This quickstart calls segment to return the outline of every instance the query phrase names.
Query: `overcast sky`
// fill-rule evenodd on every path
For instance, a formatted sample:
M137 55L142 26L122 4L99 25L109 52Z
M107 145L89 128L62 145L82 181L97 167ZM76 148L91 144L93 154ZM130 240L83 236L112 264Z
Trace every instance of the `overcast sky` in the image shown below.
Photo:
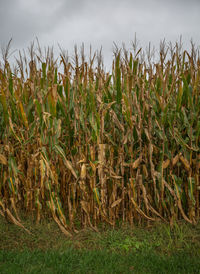
M94 50L99 49L102 45L105 65L108 64L112 57L113 41L120 46L123 41L126 44L127 48L131 48L131 42L136 34L141 46L145 48L149 42L158 47L160 40L176 42L182 36L185 47L188 47L191 37L196 45L200 46L200 0L0 0L0 44L4 46L12 36L12 50L26 48L37 36L41 45L50 46L54 45L55 51L58 52L58 43L71 54L76 43L79 47L83 41L87 50L91 44Z

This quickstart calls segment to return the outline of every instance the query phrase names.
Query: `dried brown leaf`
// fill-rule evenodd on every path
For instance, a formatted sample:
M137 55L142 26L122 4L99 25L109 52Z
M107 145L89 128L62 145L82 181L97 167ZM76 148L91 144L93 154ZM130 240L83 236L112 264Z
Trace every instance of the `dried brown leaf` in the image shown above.
M112 203L111 208L113 208L120 204L122 200L122 198L119 199Z
M0 163L4 165L7 165L7 158L2 154L0 154Z

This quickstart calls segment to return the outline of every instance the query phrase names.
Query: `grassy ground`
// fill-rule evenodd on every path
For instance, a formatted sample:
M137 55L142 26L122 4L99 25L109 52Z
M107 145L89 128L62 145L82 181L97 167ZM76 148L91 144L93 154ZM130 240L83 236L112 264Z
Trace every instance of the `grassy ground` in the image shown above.
M62 233L54 222L45 220L39 225L33 225L32 220L26 220L23 224L33 233L30 235L14 225L8 223L0 216L0 273L200 273L200 224L194 227L183 223L177 224L172 230L168 225L159 224L146 228L124 226L114 230L110 228L100 228L99 233L88 230L81 230L71 238L66 238Z

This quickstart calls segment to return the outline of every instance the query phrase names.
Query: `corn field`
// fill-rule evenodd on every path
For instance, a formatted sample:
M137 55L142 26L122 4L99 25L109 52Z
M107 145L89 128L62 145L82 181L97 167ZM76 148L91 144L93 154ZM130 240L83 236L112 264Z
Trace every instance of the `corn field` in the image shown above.
M76 46L72 61L62 49L59 58L55 61L51 47L43 51L38 43L37 47L32 43L27 55L21 51L16 59L16 65L12 70L8 60L9 45L3 52L0 73L0 214L13 223L26 229L19 216L23 212L32 216L36 222L40 222L41 218L52 217L67 237L77 230L77 226L88 227L97 230L99 224L107 223L114 227L120 222L134 224L148 224L158 220L171 224L181 219L194 225L199 221L200 207L200 58L198 49L192 44L190 52L183 50L179 44L172 46L161 43L157 62L153 62L150 50L146 52L142 49L127 50L115 48L111 72L105 72L101 52L91 52L86 60L83 45L79 53Z

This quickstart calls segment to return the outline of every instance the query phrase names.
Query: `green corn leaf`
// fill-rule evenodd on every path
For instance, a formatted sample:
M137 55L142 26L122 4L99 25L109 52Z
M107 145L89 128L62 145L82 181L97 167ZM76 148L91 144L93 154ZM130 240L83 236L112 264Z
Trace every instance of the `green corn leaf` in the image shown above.
M116 102L119 104L121 104L122 97L121 82L121 76L120 61L120 53L119 53L116 58L115 70L116 84L116 89L117 93Z

